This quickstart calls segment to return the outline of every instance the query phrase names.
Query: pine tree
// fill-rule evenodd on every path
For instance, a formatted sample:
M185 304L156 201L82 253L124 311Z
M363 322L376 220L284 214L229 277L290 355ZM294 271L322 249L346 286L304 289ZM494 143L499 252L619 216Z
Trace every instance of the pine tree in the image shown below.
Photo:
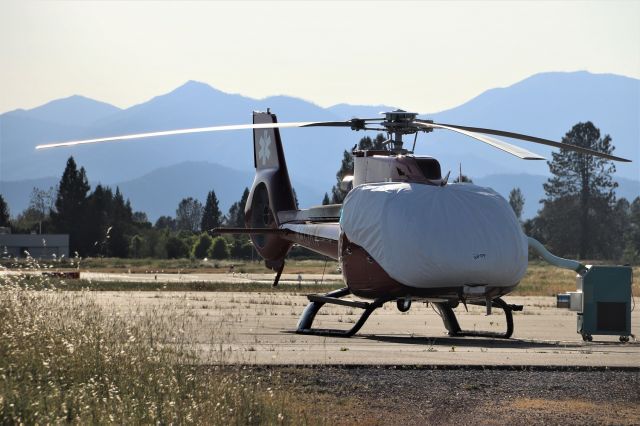
M633 263L633 259L628 259L628 254L627 249L632 227L631 212L631 205L625 197L618 199L613 207L610 216L608 216L607 231L619 237L615 238L610 238L606 241L610 244L607 249L609 254L608 258L616 260L626 258L625 263Z
M176 224L178 230L182 230L189 231L196 234L200 228L202 217L203 208L201 203L197 200L191 197L181 200L176 211Z
M462 174L463 175L460 175L454 179L453 183L473 183L472 179L470 178L466 175Z
M138 258L142 257L143 238L139 235L136 234L131 238L129 246L129 252L130 256L134 258Z
M371 137L366 136L361 139L358 144L358 150L385 150L385 145L386 139L383 134L379 133L374 139L369 138Z
M525 201L524 197L520 188L515 188L510 191L509 197L509 202L518 220L521 220L523 208L524 208Z
M354 162L352 154L345 150L343 153L343 157L342 159L340 168L336 174L337 183L333 186L331 190L332 196L331 200L333 204L341 204L349 191L341 188L341 184L344 177L349 175L353 175L354 171Z
M325 193L322 201L322 205L327 205L331 204L331 202L327 193Z
M137 211L132 213L132 219L133 223L134 223L140 227L146 228L150 228L151 227L151 223L149 221L148 216L145 212L139 211Z
M154 225L154 228L158 230L165 229L172 230L170 231L175 231L177 227L175 219L169 216L160 216L156 221Z
M561 149L559 153L552 153L552 161L547 163L553 176L543 185L546 195L540 215L539 230L550 247L557 250L560 255L576 255L581 259L597 257L610 258L613 241L611 234L607 229L608 218L612 213L616 201L615 190L617 183L613 181L612 175L615 171L615 166L610 160L573 151ZM610 154L614 151L610 136L601 137L600 130L590 122L576 124L563 138L562 142Z
M109 219L110 220L109 245L110 255L114 257L128 257L129 242L126 236L132 223L132 210L129 200L125 201L122 194L117 186L113 201Z
M628 263L640 263L640 197L636 197L630 205L627 218L627 228L624 233L625 238L625 243L623 256L623 260Z
M227 225L231 227L244 227L245 225L244 212L245 206L249 196L249 189L245 188L242 195L240 201L233 203L229 210L227 218Z
M85 237L83 239L86 223L91 219L86 216L87 200L87 194L90 189L84 167L78 170L73 157L69 157L64 171L58 187L58 192L55 204L55 211L51 215L53 226L57 232L69 234L70 252L78 251L82 256L86 252L89 246Z
M214 228L220 227L222 220L222 213L219 208L219 203L215 193L212 189L208 194L207 197L203 212L200 227L201 232L210 232Z
M0 193L0 226L4 227L8 227L10 224L10 219L9 208L2 195Z
M89 243L89 250L87 255L98 256L110 256L109 240L107 231L111 225L111 220L110 220L113 202L113 194L110 188L97 185L93 192L88 198L88 215L91 219L85 228L86 238Z

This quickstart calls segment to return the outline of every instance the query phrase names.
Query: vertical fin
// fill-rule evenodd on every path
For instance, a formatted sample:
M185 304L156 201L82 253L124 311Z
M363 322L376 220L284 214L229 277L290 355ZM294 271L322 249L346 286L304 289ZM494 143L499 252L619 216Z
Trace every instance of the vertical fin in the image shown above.
M296 205L286 163L279 129L255 129L253 133L254 145L254 165L256 169L256 184L261 181L266 184L270 206L277 224L277 212L283 210L296 210ZM269 112L253 112L253 124L277 123L276 115Z
M286 165L279 129L254 129L253 135L254 149L254 165L256 169L256 175L245 208L245 227L250 228L271 228L276 229L280 226L277 213L284 210L292 210L296 208L293 192ZM266 267L281 273L286 255L293 244L276 234L250 234L255 248L264 259ZM268 112L253 112L253 124L277 123L276 116ZM279 273L274 283L279 281Z
M264 169L278 169L284 162L284 158L279 129L254 129L253 133L254 145L254 165L257 170ZM276 123L277 119L275 115L270 113L254 112L253 117L253 124Z

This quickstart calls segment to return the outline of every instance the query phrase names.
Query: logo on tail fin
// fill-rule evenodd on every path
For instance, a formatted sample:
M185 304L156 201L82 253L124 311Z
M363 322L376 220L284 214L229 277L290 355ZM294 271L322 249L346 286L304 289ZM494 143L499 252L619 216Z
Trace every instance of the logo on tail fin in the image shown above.
M258 156L262 166L266 165L271 156L271 145L272 141L268 131L266 129L263 134L259 139L259 147Z
M278 169L285 164L284 159L280 157L282 151L279 133L277 128L268 128L264 129L254 129L253 134L254 162L256 169ZM254 112L253 120L255 124L269 124L277 122L275 115L267 113Z

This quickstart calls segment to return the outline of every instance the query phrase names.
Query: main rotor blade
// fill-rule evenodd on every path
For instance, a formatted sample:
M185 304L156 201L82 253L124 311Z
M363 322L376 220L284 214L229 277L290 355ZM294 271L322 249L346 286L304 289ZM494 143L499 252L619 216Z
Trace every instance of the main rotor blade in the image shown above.
M550 146L579 152L612 160L624 162L631 162L631 160L585 148L577 146L545 139L522 134L506 131L482 128L447 124L441 124L441 125L479 133L489 134L523 140Z
M106 142L128 140L155 137L198 133L250 129L286 128L305 127L352 127L358 124L353 120L341 122L299 122L277 123L248 124L232 125L228 125L183 129L153 132L142 133L123 135L90 139L43 144L36 146L37 150L50 148L63 147Z
M440 129L444 129L456 132L481 141L515 156L522 159L529 160L545 160L545 158L539 155L522 148L491 137L482 135L453 126L445 125L435 123L421 122L416 121L415 123L420 126L428 128Z

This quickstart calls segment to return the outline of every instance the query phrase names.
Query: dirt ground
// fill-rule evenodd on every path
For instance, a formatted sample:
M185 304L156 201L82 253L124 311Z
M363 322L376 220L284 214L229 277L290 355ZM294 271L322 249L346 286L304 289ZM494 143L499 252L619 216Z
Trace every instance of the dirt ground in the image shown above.
M294 390L299 395L298 404L315 404L318 416L330 424L348 424L371 425L383 424L402 425L447 424L473 425L478 424L638 424L640 420L640 372L630 371L519 369L468 369L456 367L452 369L375 367L359 367L351 368L322 366L318 367L287 368L280 370L281 385Z

